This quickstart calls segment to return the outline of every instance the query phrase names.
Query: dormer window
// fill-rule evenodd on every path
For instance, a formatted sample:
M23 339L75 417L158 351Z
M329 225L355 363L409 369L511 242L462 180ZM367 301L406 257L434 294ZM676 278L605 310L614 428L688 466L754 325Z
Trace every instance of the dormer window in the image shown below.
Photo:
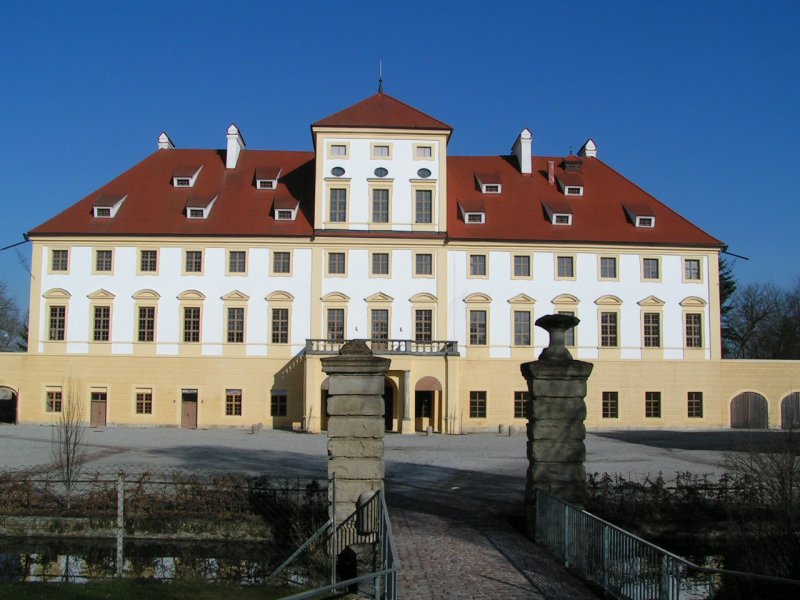
M548 219L553 225L568 226L572 225L572 221L573 215L571 207L565 202L545 202L543 206Z
M299 205L299 201L292 199L278 198L273 201L273 213L276 221L292 221L296 220L297 213Z
M624 209L631 223L632 223L638 228L655 228L656 218L652 210L649 206L642 204L638 205L624 205Z
M485 208L482 201L477 200L475 201L459 201L458 205L464 222L468 224L484 224L486 220Z
M654 227L655 221L654 217L636 217L636 226L639 227L651 228Z
M571 155L564 159L563 168L566 173L575 173L579 174L582 173L582 166L583 160L580 156Z
M172 182L174 187L181 187L185 188L190 187L194 187L197 177L202 169L202 165L198 166L179 166L172 175Z
M210 199L198 198L194 197L190 198L186 205L186 215L188 219L207 219L216 201L217 196Z
M278 180L281 174L282 170L281 168L265 168L263 169L257 169L255 174L256 188L260 190L275 190L278 184Z
M583 194L583 187L577 186L569 186L565 188L565 195L582 196Z
M106 195L102 195L93 203L93 213L95 218L111 218L115 217L119 209L127 197L127 195L118 196Z
M487 194L498 194L502 192L502 186L499 173L476 173L475 177L482 193Z
M558 173L556 177L560 188L565 196L584 196L584 184L582 176L582 163L583 159L573 155L568 156L570 157L565 158L561 166L563 171Z

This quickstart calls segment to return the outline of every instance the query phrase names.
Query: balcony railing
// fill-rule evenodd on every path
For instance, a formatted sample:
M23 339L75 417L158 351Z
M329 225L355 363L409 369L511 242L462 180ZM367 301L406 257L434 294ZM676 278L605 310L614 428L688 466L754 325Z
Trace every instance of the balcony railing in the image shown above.
M413 355L436 356L458 356L458 341L440 341L436 340L428 341L403 340L399 339L365 339L364 341L374 354L381 355ZM348 340L314 339L306 339L305 354L337 354L341 348Z

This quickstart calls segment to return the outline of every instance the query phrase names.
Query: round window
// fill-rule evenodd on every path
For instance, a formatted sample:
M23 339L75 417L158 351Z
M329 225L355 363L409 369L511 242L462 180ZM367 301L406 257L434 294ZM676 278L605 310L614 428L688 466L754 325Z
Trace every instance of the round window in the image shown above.
M341 167L334 167L331 171L332 175L336 177L340 177L344 175L345 173L345 169Z
M375 176L380 177L385 177L388 175L388 171L386 168L381 167L377 168L376 168L374 172Z
M421 178L429 178L431 175L431 171L426 168L422 168L417 171L417 175Z

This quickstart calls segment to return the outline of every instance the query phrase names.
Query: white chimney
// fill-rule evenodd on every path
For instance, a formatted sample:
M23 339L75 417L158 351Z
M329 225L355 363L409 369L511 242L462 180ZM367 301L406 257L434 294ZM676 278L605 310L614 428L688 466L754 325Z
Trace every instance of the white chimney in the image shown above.
M244 140L238 128L235 124L231 124L227 131L227 142L226 165L226 169L234 169L237 164L240 152L246 147Z
M522 130L522 131L512 147L512 153L517 157L521 174L532 174L532 168L531 162L532 154L532 133L526 128Z
M158 138L158 150L170 149L174 149L174 145L172 141L166 133L167 132L162 132Z
M578 152L578 156L589 158L597 158L597 147L594 141L590 137L584 144Z
M547 160L547 167L548 183L553 186L555 182L554 169L554 160Z

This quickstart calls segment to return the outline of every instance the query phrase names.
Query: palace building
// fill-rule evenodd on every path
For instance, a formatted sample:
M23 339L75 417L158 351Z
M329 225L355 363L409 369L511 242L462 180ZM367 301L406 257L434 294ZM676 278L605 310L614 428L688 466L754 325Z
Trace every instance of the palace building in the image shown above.
M781 408L799 403L800 370L794 362L721 360L718 259L723 243L679 215L602 161L591 138L575 156L538 156L529 129L521 130L507 155L450 156L447 148L452 129L443 122L381 92L311 125L312 151L250 150L236 125L229 126L225 149L179 149L162 133L155 153L27 234L33 247L28 354L0 356L0 385L14 391L19 422L53 422L71 397L83 403L93 426L249 427L258 423L274 428L325 429L327 382L319 362L349 339L366 338L374 353L392 359L385 386L386 430L455 433L525 424L527 392L518 365L536 358L549 339L534 320L554 312L575 314L581 323L567 335L573 357L595 363L587 394L587 426L596 428L683 427L780 427Z

